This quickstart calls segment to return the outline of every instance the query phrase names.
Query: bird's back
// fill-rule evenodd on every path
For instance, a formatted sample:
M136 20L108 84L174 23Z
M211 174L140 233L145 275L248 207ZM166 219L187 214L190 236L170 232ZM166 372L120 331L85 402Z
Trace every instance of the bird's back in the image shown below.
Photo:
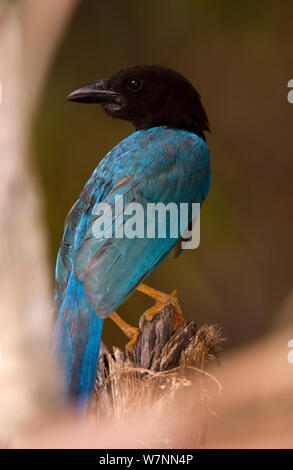
M114 213L115 196L116 202L123 198L125 208L130 202L140 203L146 214L148 203L189 203L196 202L201 203L206 198L210 183L210 171L208 147L204 141L191 132L158 127L147 130L141 130L132 134L110 151L94 171L76 203L68 215L56 270L56 296L61 302L67 289L70 272L76 281L82 282L88 299L101 317L105 317L112 313L132 292L140 281L150 273L165 257L177 242L176 238L147 238L147 226L144 227L144 238L115 237L98 239L94 236L95 223L99 217L97 207L106 202L113 207L113 216L108 222L113 227L125 223L120 214Z
M78 377L82 369L80 354L76 360L80 363L75 363L76 349L83 347L82 361L93 359L99 346L102 323L100 319L108 316L128 298L140 282L147 276L161 263L176 244L180 235L176 238L147 238L147 222L144 217L144 234L143 238L114 237L98 239L95 234L95 225L99 217L98 210L101 204L108 203L113 209L116 201L123 198L124 208L131 203L139 203L146 212L148 203L201 203L206 198L210 183L210 169L208 148L203 139L188 131L161 126L137 131L125 139L109 152L97 167L67 217L62 241L57 260L55 292L56 308L58 315L56 341L62 345L69 381L74 382L74 387L87 388L87 380L92 384L93 378L84 377L82 386ZM110 227L125 226L127 220L118 212L113 211L107 222Z

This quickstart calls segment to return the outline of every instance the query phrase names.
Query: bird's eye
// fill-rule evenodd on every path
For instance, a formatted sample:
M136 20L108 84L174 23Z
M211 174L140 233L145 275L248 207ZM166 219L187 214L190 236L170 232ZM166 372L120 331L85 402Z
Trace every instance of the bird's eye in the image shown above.
M142 81L140 79L136 78L131 78L127 83L127 88L132 92L138 92L142 87Z

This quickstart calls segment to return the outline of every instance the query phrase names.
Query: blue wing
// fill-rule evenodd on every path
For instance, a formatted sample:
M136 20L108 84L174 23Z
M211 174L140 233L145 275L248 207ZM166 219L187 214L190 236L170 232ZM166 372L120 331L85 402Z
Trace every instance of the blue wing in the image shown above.
M158 127L148 130L136 132L122 142L107 155L102 163L95 171L85 190L89 194L95 204L106 201L113 205L115 196L123 196L125 206L130 202L139 202L145 209L148 202L168 204L170 202L181 203L202 202L206 197L210 183L209 153L206 143L194 134L189 132ZM86 294L98 315L102 318L108 317L130 295L140 282L162 262L177 242L175 238L114 238L98 240L93 236L93 225L97 217L91 211L86 225L81 232L75 248L75 278L83 282ZM99 191L101 174L103 178L103 191ZM112 220L113 225L117 221L114 213Z

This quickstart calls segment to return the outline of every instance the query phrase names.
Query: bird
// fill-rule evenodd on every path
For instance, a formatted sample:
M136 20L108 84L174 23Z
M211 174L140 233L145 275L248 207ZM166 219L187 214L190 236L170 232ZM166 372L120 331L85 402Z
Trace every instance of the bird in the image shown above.
M88 407L93 397L103 323L108 316L122 329L129 339L128 347L131 351L142 329L127 324L115 311L136 289L152 298L156 302L143 316L144 321L150 321L163 305L171 303L175 308L174 330L184 322L176 291L166 294L147 285L143 282L165 259L174 248L176 256L182 253L180 232L176 238L120 237L98 238L93 235L93 228L97 219L96 208L101 204L108 203L113 205L115 198L123 196L127 204L134 202L146 207L150 203L197 203L201 206L208 194L211 181L210 155L205 133L210 131L208 119L202 104L200 95L190 81L177 71L162 65L135 65L121 70L110 77L89 83L70 93L66 98L71 102L100 104L109 117L129 121L134 127L134 131L109 151L96 167L67 217L56 263L54 296L56 319L53 347L63 373L65 399L79 407ZM112 227L118 221L115 214L108 221ZM191 215L188 211L188 227L192 224Z

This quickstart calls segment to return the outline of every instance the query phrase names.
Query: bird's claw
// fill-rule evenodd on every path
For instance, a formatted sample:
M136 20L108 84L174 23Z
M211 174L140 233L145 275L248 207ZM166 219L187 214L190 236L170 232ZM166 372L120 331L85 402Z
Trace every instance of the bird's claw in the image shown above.
M138 339L141 333L141 329L139 328L135 328L136 331L134 332L133 336L130 341L126 344L125 349L130 353L132 353L135 345L136 345Z
M174 290L169 294L163 294L162 296L158 296L158 299L152 307L146 310L140 318L139 323L139 328L142 332L145 322L152 321L155 315L159 313L166 305L172 305L175 312L173 330L176 331L179 327L183 325L184 321L183 314L178 301L178 291Z

